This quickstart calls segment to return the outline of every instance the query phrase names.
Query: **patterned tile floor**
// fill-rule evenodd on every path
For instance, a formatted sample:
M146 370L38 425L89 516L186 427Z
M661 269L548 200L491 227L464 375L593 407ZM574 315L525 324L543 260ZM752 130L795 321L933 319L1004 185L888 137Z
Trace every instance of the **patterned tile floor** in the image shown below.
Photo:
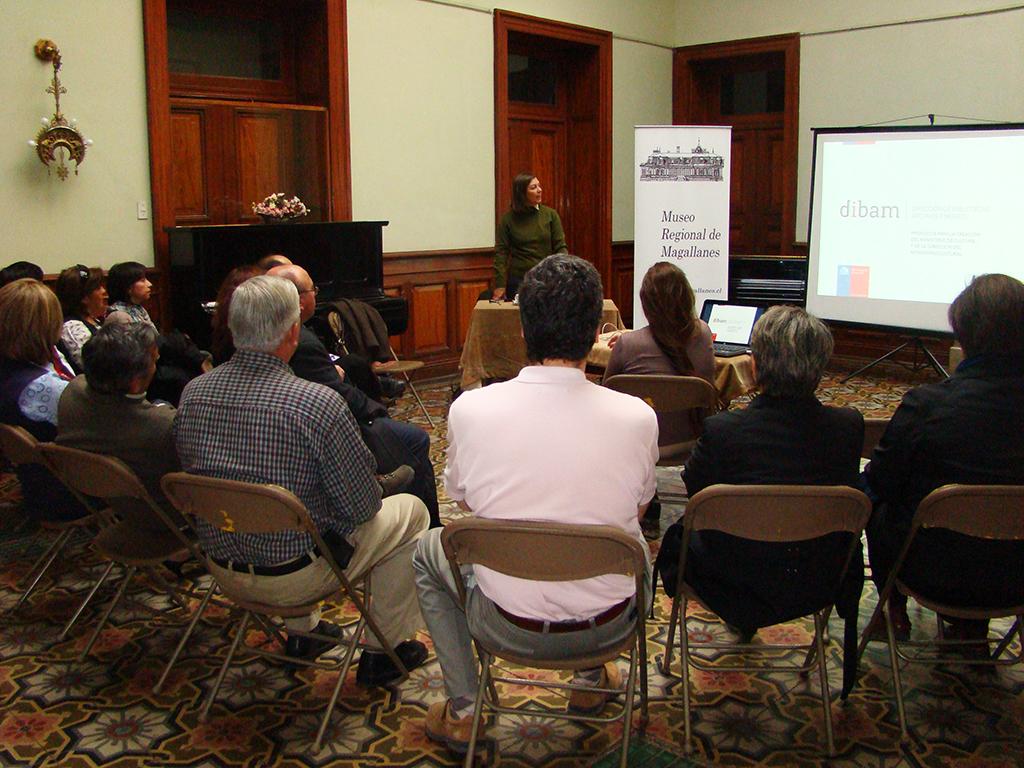
M56 636L100 563L79 540L24 609L0 618L0 765L135 768L159 766L236 766L247 768L330 766L448 766L455 761L424 737L422 719L425 708L444 695L436 661L418 670L395 692L365 691L346 681L325 747L314 755L312 738L335 674L313 670L294 671L250 657L234 665L207 723L198 723L197 709L226 650L226 612L215 608L207 614L161 695L150 689L182 631L180 626L151 620L139 605L161 606L166 602L144 585L130 589L131 602L114 612L113 621L85 663L74 662L99 608L88 611L63 642ZM828 765L882 768L905 766L1000 768L1024 765L1024 671L1005 669L993 674L955 667L907 668L908 715L918 741L901 748L884 645L872 644L865 655L860 684L847 702L833 702L838 757ZM660 593L649 634L651 719L645 739L634 741L632 765L822 766L823 724L816 679L774 674L701 673L694 676L696 749L690 762L682 760L682 719L678 678L662 676L653 666L662 657L669 601ZM502 717L487 730L490 763L510 767L616 765L621 730L526 717ZM8 473L0 475L0 611L9 609L17 598L16 583L42 546L30 530L19 530L16 484ZM829 376L821 390L824 401L853 405L872 415L889 414L912 379L899 375L880 378L876 375L844 384ZM422 388L430 411L442 419L431 450L437 466L443 465L443 420L451 390L446 384ZM728 630L698 609L690 633L696 637L728 637ZM762 640L810 637L808 623L798 622L761 631ZM658 482L664 498L682 490L676 470L660 469ZM911 606L915 632L923 637L934 628L934 618ZM423 423L422 415L408 396L395 407L395 416ZM829 651L832 690L839 689L841 652L834 641ZM530 689L513 697L559 703L554 697ZM862 603L862 617L873 608L877 597L869 587ZM683 507L666 503L663 526L681 513ZM833 618L831 637L841 638L841 625ZM111 592L105 588L95 604L101 607ZM454 514L454 505L442 499L446 515ZM344 609L335 607L333 618L344 619Z

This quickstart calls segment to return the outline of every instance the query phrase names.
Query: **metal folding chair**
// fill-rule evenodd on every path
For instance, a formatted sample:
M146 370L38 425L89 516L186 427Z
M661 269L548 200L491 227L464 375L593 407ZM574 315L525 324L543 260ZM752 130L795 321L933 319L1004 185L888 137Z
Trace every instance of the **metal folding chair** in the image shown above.
M61 636L66 634L110 574L116 564L120 564L124 571L123 579L114 597L110 602L79 657L80 662L87 656L136 573L141 570L178 606L187 612L188 606L181 596L192 592L177 589L162 576L158 569L166 560L179 559L190 551L187 538L153 500L137 475L119 459L50 443L39 444L39 451L46 464L93 514L97 530L93 543L97 551L110 562L66 625ZM157 530L139 525L139 514L153 515L164 524ZM205 608L208 591L201 607Z
M28 599L67 543L76 531L87 528L92 522L92 517L87 515L76 519L64 521L40 521L41 532L56 534L51 543L32 565L19 584L24 590L11 611L17 611ZM21 427L0 424L0 449L9 462L15 467L34 464L45 465L37 449L39 444L35 437ZM29 582L26 589L25 582Z
M194 517L216 528L228 528L236 534L264 534L285 531L297 531L309 534L321 556L328 562L338 580L338 584L309 602L288 607L257 602L218 582L219 590L243 611L234 640L200 712L200 720L205 721L233 659L241 645L248 652L290 663L339 670L338 677L315 739L314 752L318 752L364 628L369 629L405 678L408 672L367 609L370 599L370 573L362 577L365 601L359 594L324 542L304 505L295 495L280 486L254 484L195 475L179 472L165 475L161 483L164 493L190 522ZM341 664L331 665L289 657L281 653L258 647L243 646L246 630L252 619L283 646L287 642L281 630L273 621L274 617L288 618L308 615L324 600L340 592L351 599L359 614L359 619L346 638L333 638L313 632L299 632L289 628L289 633L332 642L345 649ZM199 550L198 555L211 575L215 573L206 554Z
M647 725L647 692L645 616L646 612L646 583L644 545L618 528L600 525L573 525L538 522L515 522L466 518L447 524L441 536L443 548L453 572L462 604L465 609L466 594L459 569L461 565L477 564L511 576L538 581L569 581L609 574L621 574L634 577L636 586L635 629L620 642L606 648L581 650L579 655L568 660L519 655L505 648L489 645L474 637L481 668L475 703L470 743L465 760L466 768L472 766L483 709L515 715L532 714L589 722L610 722L621 719L624 725L620 766L626 767L637 679L640 678L641 733ZM567 690L612 693L610 689L531 679L493 676L491 667L496 657L524 666L543 669L570 670L598 667L628 651L630 664L624 703L619 711L607 716L582 715L533 707L508 708L500 704L494 682Z
M1024 486L974 485L950 484L932 491L918 506L909 532L878 599L878 603L861 639L858 651L858 659L865 650L871 627L875 625L881 613L884 617L891 670L902 739L909 738L899 660L927 664L1006 665L1024 662L1024 557L1016 567L1006 570L1005 577L1018 587L1020 598L1015 604L986 607L952 604L942 595L925 594L906 583L901 572L920 532L927 530L942 529L991 542L1024 542ZM996 643L995 651L987 658L969 658L942 653L980 641L946 639L942 632L942 620L937 616L938 636L930 640L897 640L887 603L895 589L941 616L964 619L989 619L1015 617L1015 622L1003 637L990 637L983 641L987 646ZM1021 645L1016 655L1003 657L1015 635ZM963 580L963 573L950 574L951 579Z
M692 750L689 667L716 672L734 671L747 672L769 671L807 673L816 666L819 673L828 755L835 753L831 713L831 696L828 683L825 655L825 631L828 619L871 511L870 500L860 491L841 486L737 485L715 485L700 491L690 499L683 519L684 527L675 597L672 606L663 664L663 674L670 674L676 623L680 623L680 642L682 657L685 751L689 754ZM695 531L717 531L744 539L763 542L794 542L815 539L834 533L850 533L850 542L846 557L833 572L808 572L805 578L825 584L831 597L824 604L810 607L807 614L813 616L815 627L813 642L806 646L753 643L692 643L688 636L686 611L688 600L700 601L700 597L684 580L690 537ZM748 653L806 650L802 665L765 663L759 665L714 663L692 651L705 650ZM843 651L853 653L852 647Z

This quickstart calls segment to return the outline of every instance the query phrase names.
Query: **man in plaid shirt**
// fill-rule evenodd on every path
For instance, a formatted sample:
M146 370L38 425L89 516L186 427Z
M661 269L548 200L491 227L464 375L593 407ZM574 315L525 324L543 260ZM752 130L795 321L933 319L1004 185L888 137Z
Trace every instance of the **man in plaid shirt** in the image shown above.
M383 634L409 670L421 664L427 655L422 643L409 639L421 625L410 557L429 520L423 501L406 493L384 498L374 475L374 462L342 397L327 387L297 378L287 366L300 337L299 298L294 284L281 278L261 276L246 281L234 292L228 322L237 350L230 361L189 383L182 396L175 423L176 447L185 472L246 482L277 484L292 491L305 505L318 528L335 552L353 547L344 571L352 579L374 569L372 610ZM196 522L200 543L213 562L214 577L256 601L285 606L306 603L338 583L328 562L317 552L310 536L304 533L238 534ZM376 638L368 633L367 643L372 647L361 656L356 681L364 685L382 685L398 677L399 671L381 649L373 650ZM288 639L288 655L314 658L330 646L296 634ZM337 636L341 630L319 618L319 610L309 617L285 620L287 627Z

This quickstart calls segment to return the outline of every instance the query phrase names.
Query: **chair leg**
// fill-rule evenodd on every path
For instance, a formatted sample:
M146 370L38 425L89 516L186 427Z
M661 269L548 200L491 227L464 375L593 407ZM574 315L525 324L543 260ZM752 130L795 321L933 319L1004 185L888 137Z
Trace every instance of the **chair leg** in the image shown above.
M364 590L365 600L361 600L354 590L349 590L349 595L360 614L366 620L366 625L377 639L382 649L401 672L403 676L393 684L397 685L408 677L409 671L386 639L369 611L369 606L371 602L371 584L370 580L371 574L367 574L364 580Z
M110 561L98 580L95 583L62 630L58 639L63 640L96 593L108 577L114 566L114 562Z
M177 606L188 613L188 606L183 597L175 591L174 587L154 568L146 568L145 571L150 578L158 585Z
M421 409L429 424L431 429L437 429L430 415L416 389L407 373L403 373L404 377L419 406Z
M622 712L623 726L622 748L620 762L620 768L627 768L629 747L632 727L632 714L637 681L638 666L637 661L637 650L635 646L630 653L630 665L623 714Z
M199 715L199 722L205 722L213 703L226 675L227 671L240 643L244 637L247 629L250 618L250 612L246 611L243 616L234 639L227 655L220 669L212 689L204 702Z
M16 608L21 605L24 600L48 569L57 555L72 533L72 529L68 528L56 537L47 548L37 559L17 586L21 589L30 576L36 574L22 599L18 603ZM40 564L45 561L45 565L40 569Z
M878 599L878 603L868 622L860 639L857 650L857 654L858 664L862 657L867 645L871 628L882 616L885 595L880 595Z
M886 628L891 670L897 705L897 710L902 739L907 740L909 736L907 727L902 687L896 641L891 618L887 606L883 606L882 610L885 621Z
M670 675L670 668L673 654L674 638L676 626L679 619L681 596L677 595L673 599L671 607L669 625L662 665L662 673L666 676ZM685 608L683 613L685 625Z
M1015 634L1021 633L1021 617L1017 617L1015 622L1004 636L992 654L993 661L998 659L1005 651L1013 640ZM1022 654L1024 654L1024 635L1022 635Z
M463 768L472 768L477 741L477 736L482 716L482 712L484 692L490 681L490 675L491 655L485 652L480 652L480 677L474 704L473 718L469 743Z
M829 757L835 757L835 752L833 726L831 712L831 698L827 675L824 641L824 630L827 625L826 620L821 613L814 613L815 631L815 648L817 652L818 668L823 706L827 748Z
M205 610L210 599L216 589L216 582L211 581L211 585L207 591L175 649L153 689L153 694L158 694L166 680L171 669L177 661L182 651Z
M686 622L686 600L684 596L681 601L680 638L681 662L681 679L683 691L684 725L684 753L688 755L693 752L692 735L690 689L690 683L689 672L690 668L688 632Z
M354 629L352 638L347 650L334 688L314 741L313 753L318 754L321 750L324 737L342 687L352 662L364 622L361 617L360 621Z
M638 638L639 656L641 712L640 727L640 733L644 734L649 721L648 704L649 687L648 678L648 663L646 629Z
M102 629L107 622L113 610L120 601L126 591L127 587L137 570L136 566L131 566L127 570L123 577L122 581L114 597L109 604L88 642L86 646L79 656L77 661L82 662L87 657L99 636Z

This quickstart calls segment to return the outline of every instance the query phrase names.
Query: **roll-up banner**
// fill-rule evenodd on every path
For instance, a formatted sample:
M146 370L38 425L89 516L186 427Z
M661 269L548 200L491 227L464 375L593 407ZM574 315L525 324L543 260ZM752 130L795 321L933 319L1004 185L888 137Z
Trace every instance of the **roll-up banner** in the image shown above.
M646 325L639 298L640 285L647 270L658 261L671 261L685 272L695 292L695 312L699 314L704 299L726 299L728 294L730 172L731 128L726 126L636 126L635 132L634 313L634 329Z

